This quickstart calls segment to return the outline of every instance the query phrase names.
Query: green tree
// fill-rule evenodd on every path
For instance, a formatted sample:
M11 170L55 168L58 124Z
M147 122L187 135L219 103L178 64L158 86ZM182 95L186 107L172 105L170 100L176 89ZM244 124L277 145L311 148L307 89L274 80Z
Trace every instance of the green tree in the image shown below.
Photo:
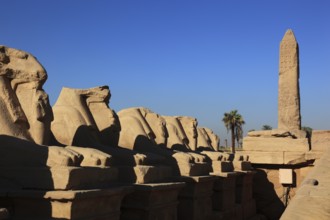
M272 130L272 126L268 125L263 125L262 128L262 130Z
M245 123L244 119L243 118L238 112L237 110L233 110L228 113L224 113L224 116L222 120L223 121L228 132L230 131L231 133L232 149L232 153L235 153L235 141L236 139L238 143L243 136L243 126Z
M306 131L307 135L307 139L308 137L310 139L312 135L312 131L313 129L312 128L307 126L304 126L300 129Z

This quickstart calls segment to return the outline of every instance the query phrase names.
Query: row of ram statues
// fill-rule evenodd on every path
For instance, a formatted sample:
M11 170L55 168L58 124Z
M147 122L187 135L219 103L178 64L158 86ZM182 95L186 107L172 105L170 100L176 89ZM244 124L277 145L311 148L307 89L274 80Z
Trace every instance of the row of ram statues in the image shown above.
M111 94L108 85L86 89L63 88L55 104L51 107L47 93L43 89L43 85L47 79L47 72L34 56L26 52L4 46L0 46L0 165L0 207L4 207L0 213L6 213L3 218L22 219L197 219L203 219L210 216L214 219L221 219L228 215L234 219L248 219L255 216L255 203L252 197L252 180L253 172L247 158L236 158L232 153L219 152L219 137L208 128L198 127L196 118L181 116L163 116L143 107L124 109L116 113L109 106Z

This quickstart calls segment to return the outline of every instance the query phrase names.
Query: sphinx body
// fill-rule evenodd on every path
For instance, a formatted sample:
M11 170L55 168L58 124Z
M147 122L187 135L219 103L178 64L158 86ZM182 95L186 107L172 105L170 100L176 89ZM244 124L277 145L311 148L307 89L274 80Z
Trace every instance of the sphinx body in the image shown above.
M182 152L184 152L190 155L194 158L194 161L200 163L204 163L208 161L206 156L205 158L205 156L198 153L193 150L197 144L197 142L191 137L194 137L198 134L194 133L188 133L184 130L180 121L182 117L174 116L161 116L165 119L166 123L166 127L168 131L169 135L167 146L168 148Z
M0 152L3 156L0 162L0 166L22 166L26 167L33 166L79 166L83 158L76 152L59 147L51 146L45 146L49 140L50 131L49 127L53 117L48 98L42 87L47 78L47 74L45 70L35 57L30 54L23 51L3 46L0 46L0 87L1 91L0 96L0 141L1 143Z
M127 108L129 109L124 109L118 112L118 115L121 126L119 141L119 146L129 149L136 150L136 151L149 154L150 153L161 156L163 159L162 163L168 165L172 165L176 164L175 158L171 157L174 155L172 151L167 149L164 146L166 142L166 131L164 130L163 123L159 116L155 115L155 118L151 116L155 123L160 126L155 127L151 127L146 118L149 114L150 110L142 108ZM162 135L157 137L155 133L159 127L159 131ZM194 159L190 157L185 159L189 162ZM156 140L159 141L159 144L156 143Z
M134 149L141 152L151 152L163 156L167 157L168 161L178 163L172 159L183 161L187 163L193 163L195 162L195 158L191 155L182 152L178 150L168 149L167 146L168 137L168 132L166 128L166 123L164 119L159 115L146 108L139 107L137 108L132 108L124 109L118 112L118 114L122 128L120 137L119 141L119 145L127 148Z
M197 119L192 117L183 116L179 118L181 124L185 132L189 138L188 138L193 144L193 146L194 150L206 155L213 161L225 161L229 160L230 156L229 154L221 152L216 152L213 148L210 143L210 140L206 133L204 129L201 129L197 127Z
M58 99L53 107L54 115L54 120L50 127L56 140L61 143L67 145L72 145L82 147L91 147L113 156L112 159L114 165L133 165L152 164L157 162L154 162L161 159L152 155L146 155L127 149L120 147L118 147L119 135L121 128L117 115L108 105L110 97L110 91L107 85L88 89L81 89L63 88Z
M213 149L215 151L219 151L220 138L210 129L205 127L200 128L203 129L205 133L208 137L210 141L210 145Z
M175 128L178 133L181 132L181 137L177 136L171 139L171 135L170 130L167 129L167 122L163 117L146 108L141 107L137 108L130 108L119 111L118 114L122 127L120 138L119 145L129 148L136 149L143 152L151 152L166 157L166 162L173 167L176 174L188 176L193 175L203 175L208 174L209 170L208 165L205 163L206 157L190 151L184 145L171 148L167 146L170 144L174 144L176 140L182 142L181 138L184 136L181 130Z
M211 140L207 133L206 132L204 128L198 127L197 128L197 145L196 149L200 150L209 150L207 151L213 150L213 148L211 144Z

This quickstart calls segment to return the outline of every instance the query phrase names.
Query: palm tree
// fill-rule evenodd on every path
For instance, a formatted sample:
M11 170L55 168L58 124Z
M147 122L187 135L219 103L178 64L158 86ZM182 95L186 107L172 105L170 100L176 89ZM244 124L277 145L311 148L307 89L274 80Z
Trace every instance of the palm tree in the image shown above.
M262 130L272 130L272 126L268 125L263 125L262 128Z
M243 124L245 124L245 122L243 118L238 112L237 110L233 110L228 113L224 113L224 118L221 120L224 122L225 126L227 129L227 131L231 131L232 150L232 153L235 153L235 141L236 139L238 143L241 138L242 138L243 134Z
M301 130L302 130L306 131L307 135L307 138L311 139L309 138L311 138L313 129L310 127L306 126L302 126Z

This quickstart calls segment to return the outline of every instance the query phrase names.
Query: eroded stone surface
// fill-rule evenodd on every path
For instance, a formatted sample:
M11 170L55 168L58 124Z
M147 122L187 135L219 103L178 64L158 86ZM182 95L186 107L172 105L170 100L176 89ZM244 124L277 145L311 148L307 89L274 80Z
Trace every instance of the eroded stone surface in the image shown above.
M292 30L290 28L285 34L280 44L279 78L278 101L278 129L295 130L301 130L300 100L299 87L299 51L298 44L296 40Z
M301 185L297 192L295 197L292 200L282 216L281 217L282 220L291 219L330 219L330 211L329 207L330 201L330 191L329 187L330 183L330 175L328 171L330 167L330 152L328 149L324 154L322 158L315 163L315 167L311 170Z
M330 131L328 130L313 130L312 135L311 142L312 150L315 151L321 151L323 152L330 148Z
M170 127L177 132L173 133L167 129L167 124L166 119L146 108L138 107L140 108L130 108L119 111L118 114L122 129L120 134L119 145L129 149L135 149L141 152L151 152L155 154L160 155L166 158L166 163L172 166L176 173L179 172L180 175L204 175L208 174L209 170L206 165L202 164L205 160L205 156L192 152L184 143L181 138L181 137L185 137L183 130L174 125ZM179 121L175 118L173 121L177 123L176 125L180 126ZM173 148L169 147L169 144L173 144ZM178 136L178 131L183 136ZM177 143L172 142L173 140Z
M270 137L266 138L262 137L245 137L243 140L244 151L249 151L290 151L288 152L297 151L305 151L305 152L309 151L309 146L308 139L306 138L295 139L289 138L282 138Z
M53 166L57 165L64 166L79 166L82 159L77 153L58 147L47 147L42 145L48 144L50 133L49 127L53 117L47 94L43 91L42 87L47 78L46 71L33 55L23 51L3 46L0 46L0 90L1 88L0 99L1 112L0 121L0 133L1 145L0 149L2 157L1 162L3 166L15 164L17 166Z
M211 129L204 127L203 128L204 130L210 139L212 148L216 151L218 151L220 142L220 140L219 136L214 133Z
M108 107L110 96L110 89L106 86L102 86L88 89L81 89L63 88L58 99L53 108L54 116L54 120L51 125L52 132L57 141L65 145L70 145L88 148L94 148L112 156L111 159L113 164L135 165L140 164L144 164L146 160L146 156L142 154L117 147L119 137L120 125L114 111ZM83 154L86 150L82 149L79 153ZM86 154L90 153L87 150ZM99 157L104 157L104 154Z

